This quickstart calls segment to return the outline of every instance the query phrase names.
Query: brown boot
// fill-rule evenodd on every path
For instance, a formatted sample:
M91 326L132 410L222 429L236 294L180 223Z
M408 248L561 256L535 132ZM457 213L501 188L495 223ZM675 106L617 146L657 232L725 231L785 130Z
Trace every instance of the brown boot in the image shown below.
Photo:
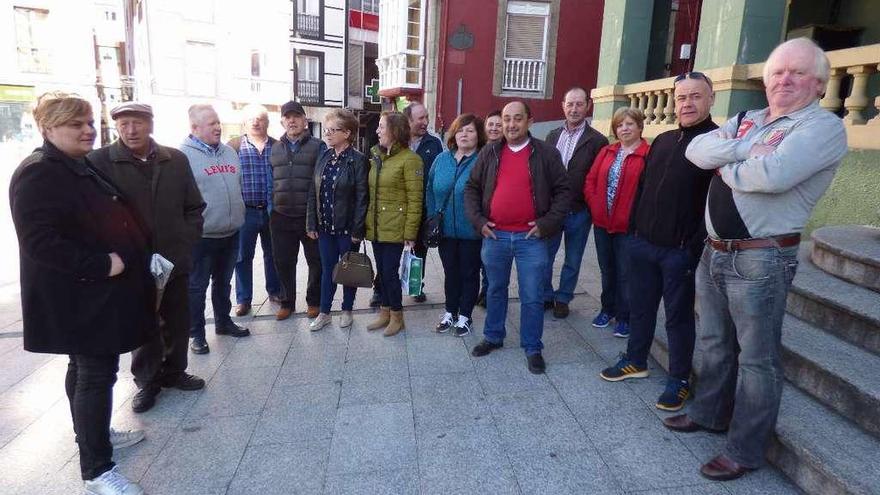
M320 311L320 310L319 306L308 306L307 311L307 317L310 318L315 318L319 315Z
M276 320L280 321L288 319L292 313L292 308L283 306L278 309L276 313Z
M390 322L384 332L383 335L387 337L396 335L401 331L405 329L402 310L400 311L390 311Z
M375 330L380 329L385 327L389 324L390 320L390 307L380 307L380 310L378 314L377 319L368 325L367 326L367 330Z

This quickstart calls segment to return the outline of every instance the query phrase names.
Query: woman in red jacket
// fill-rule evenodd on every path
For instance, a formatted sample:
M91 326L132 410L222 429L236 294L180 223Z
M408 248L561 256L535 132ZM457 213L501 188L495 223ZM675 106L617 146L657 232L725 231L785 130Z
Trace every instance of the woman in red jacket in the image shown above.
M614 336L624 338L629 336L629 307L626 288L628 264L626 249L630 212L650 145L641 136L643 129L644 115L636 108L621 108L612 116L612 130L618 141L602 148L597 155L584 183L584 194L591 213L594 226L594 236L602 281L601 312L594 318L592 325L599 328L606 328L613 317L616 321Z

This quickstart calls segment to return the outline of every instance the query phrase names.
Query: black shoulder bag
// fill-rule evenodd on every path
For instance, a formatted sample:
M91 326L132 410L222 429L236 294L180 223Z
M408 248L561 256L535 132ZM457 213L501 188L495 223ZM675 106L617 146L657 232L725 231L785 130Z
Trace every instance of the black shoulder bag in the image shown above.
M422 226L422 239L426 246L431 247L438 247L443 237L443 220L444 212L454 191L461 172L465 167L457 164L457 168L451 188L437 213L426 218Z

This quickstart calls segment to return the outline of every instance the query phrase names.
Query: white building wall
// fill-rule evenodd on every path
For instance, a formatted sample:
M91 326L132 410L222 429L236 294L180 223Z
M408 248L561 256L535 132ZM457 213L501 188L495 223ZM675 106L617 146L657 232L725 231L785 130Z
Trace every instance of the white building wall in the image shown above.
M301 37L294 37L291 42L295 53L310 52L315 52L323 54L324 65L321 70L320 78L323 85L323 100L315 104L303 101L308 118L315 122L321 122L330 108L347 106L345 86L347 67L345 56L345 38L349 23L347 15L347 0L324 0L323 9L320 14L323 18L323 24L324 28L323 39L316 39Z

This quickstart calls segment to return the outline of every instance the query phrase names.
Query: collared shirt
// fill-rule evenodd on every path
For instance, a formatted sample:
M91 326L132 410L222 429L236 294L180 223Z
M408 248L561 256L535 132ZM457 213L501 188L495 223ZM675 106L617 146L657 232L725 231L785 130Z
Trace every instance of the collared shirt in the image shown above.
M417 138L411 138L409 145L410 150L414 152L416 152L424 136L421 136Z
M320 191L320 196L321 206L319 218L319 231L332 234L347 234L347 231L337 232L337 227L334 223L335 185L340 168L340 162L345 158L347 151L352 148L349 147L338 155L333 147L329 149L324 153L329 153L329 159L322 172Z
M242 135L239 153L242 173L242 193L244 202L248 206L264 206L268 204L270 191L268 186L271 182L272 169L270 161L271 143L267 140L262 152L248 139L247 135Z
M220 150L219 142L217 145L210 145L206 143L194 135L190 134L189 136L195 143L201 147L208 153L214 155L219 154Z
M560 135L556 145L561 154L563 163L567 168L576 146L586 128L586 120L576 127L572 129L569 129L567 124L562 126Z

